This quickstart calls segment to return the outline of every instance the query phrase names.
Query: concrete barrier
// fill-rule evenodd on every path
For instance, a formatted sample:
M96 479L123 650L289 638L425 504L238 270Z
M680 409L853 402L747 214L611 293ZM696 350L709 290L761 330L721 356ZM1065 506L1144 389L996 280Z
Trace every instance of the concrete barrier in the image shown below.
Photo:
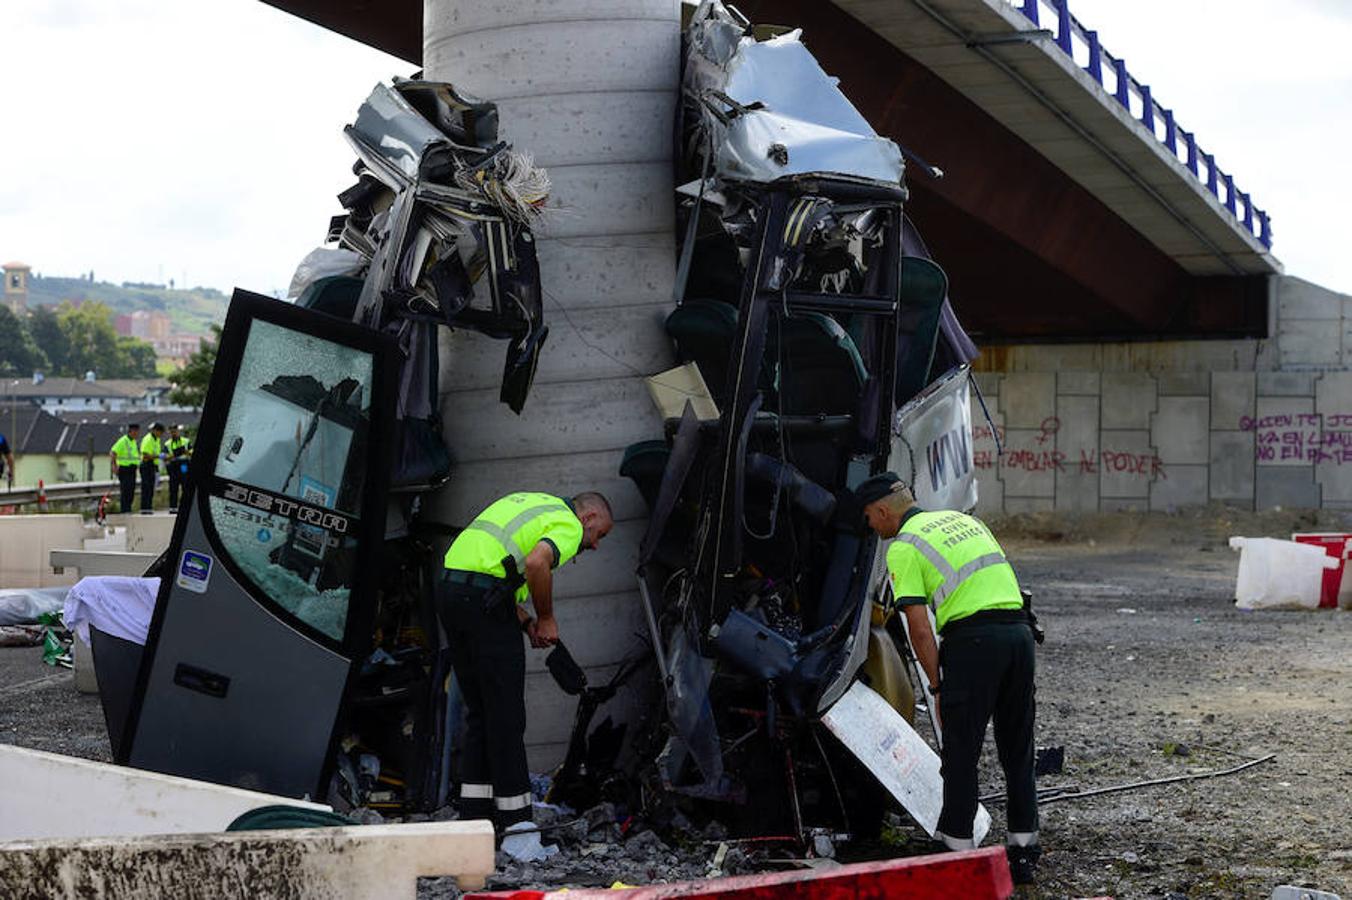
M97 575L111 575L135 577L142 576L159 553L136 553L113 551L91 551L71 549L53 549L47 552L51 568L56 574L65 574L67 568L78 569L81 578ZM64 583L73 583L76 579L72 574Z
M99 690L92 648L80 638L78 634L73 634L71 648L74 679L74 687L78 693L87 694L97 694Z
M290 900L371 900L375 898L415 898L418 877L454 876L464 890L481 888L494 866L493 828L488 821L469 821L159 836L128 839L91 839L0 843L0 897L52 900L206 900L249 900L286 897Z
M219 831L244 812L271 804L280 804L325 811L326 806L268 794L14 746L0 746L0 841L155 835ZM0 897L12 897L0 886Z
M0 516L0 587L47 587L73 584L75 580L73 573L54 572L47 564L48 555L54 548L83 547L84 531L82 516L73 514L28 515Z
M169 546L177 516L166 513L156 513L149 515L127 516L125 521L126 535L125 549L129 552L146 553L157 555L163 552Z

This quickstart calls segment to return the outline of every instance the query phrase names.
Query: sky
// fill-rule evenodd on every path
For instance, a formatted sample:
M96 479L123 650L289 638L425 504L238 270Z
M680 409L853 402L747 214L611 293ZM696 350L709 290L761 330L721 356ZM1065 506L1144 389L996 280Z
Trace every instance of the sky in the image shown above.
M252 0L5 0L5 41L0 53L0 172L0 261L25 261L39 274L72 276L93 271L98 279L246 288L268 294L284 290L300 257L322 242L329 217L341 212L334 195L351 184L352 154L340 133L374 84L415 67ZM1352 140L1352 0L1070 0L1071 9L1145 83L1255 202L1272 216L1275 254L1291 274L1352 294L1352 253L1345 248L1343 215L1352 210L1352 183L1343 161Z
M1174 109L1179 126L1196 133L1199 143L1273 221L1273 252L1290 274L1344 293L1352 293L1352 254L1347 247L1348 216L1352 211L1352 179L1346 161L1352 134L1352 0L1069 0L1070 11L1088 28L1098 30L1103 47L1123 59L1137 80L1152 87L1154 97L1162 106Z
M298 260L323 241L330 216L343 213L334 196L355 181L350 168L355 158L341 132L376 83L415 72L414 66L252 0L4 0L5 39L0 50L0 261L23 261L42 275L75 276L92 270L100 281L138 281L214 287L227 292L235 285L268 294L287 287Z

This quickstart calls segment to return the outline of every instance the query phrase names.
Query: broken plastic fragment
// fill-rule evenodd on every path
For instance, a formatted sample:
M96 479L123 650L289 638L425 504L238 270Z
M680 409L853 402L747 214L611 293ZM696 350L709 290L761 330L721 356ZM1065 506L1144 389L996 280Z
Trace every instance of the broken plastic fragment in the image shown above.
M502 842L501 849L517 862L536 862L551 858L559 853L557 845L542 845L539 832L532 822L520 822L506 828Z

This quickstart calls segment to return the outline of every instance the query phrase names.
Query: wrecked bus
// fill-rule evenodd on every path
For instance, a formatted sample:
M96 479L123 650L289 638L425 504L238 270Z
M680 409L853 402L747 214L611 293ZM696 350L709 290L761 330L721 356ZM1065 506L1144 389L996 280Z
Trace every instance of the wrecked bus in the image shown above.
M966 364L977 355L947 301L947 282L906 213L905 151L871 129L791 30L755 28L730 8L708 0L687 21L680 114L678 302L663 325L683 367L649 378L655 397L665 396L664 429L615 460L650 508L637 571L647 640L605 686L570 685L580 707L551 798L579 806L604 796L644 810L683 804L796 842L870 832L887 806L900 804L922 823L937 816L937 758L906 724L917 705L902 623L891 608L881 549L852 500L851 488L889 467L913 482L922 504L970 509L975 503ZM428 521L422 500L455 473L437 414L437 328L469 328L505 342L500 399L520 414L548 333L531 229L548 191L548 176L497 136L497 109L446 84L410 80L376 88L345 132L358 157L357 183L339 196L347 211L329 225L336 249L317 251L301 267L294 306L238 293L225 332L191 476L196 487L176 530L119 760L179 774L393 812L434 811L450 797L458 700L429 590L457 524ZM911 753L908 783L874 751L881 740ZM328 362L289 348L328 340ZM228 589L233 599L201 608Z
M695 180L683 187L686 238L678 278L687 278L683 300L665 322L680 359L695 367L711 401L702 417L691 402L668 420L664 437L630 447L623 466L650 504L649 526L640 550L639 580L668 712L668 736L655 759L663 789L747 809L752 820L779 822L783 833L804 841L817 828L838 834L875 828L884 804L870 776L825 733L822 718L859 679L868 682L906 720L915 712L901 621L893 612L880 543L864 522L851 490L868 477L891 468L917 475L908 440L914 411L966 381L965 363L974 353L947 306L945 274L916 251L919 240L906 216L902 151L876 135L812 58L794 31L759 40L754 29L731 10L711 1L698 8L687 30L684 84L682 163Z

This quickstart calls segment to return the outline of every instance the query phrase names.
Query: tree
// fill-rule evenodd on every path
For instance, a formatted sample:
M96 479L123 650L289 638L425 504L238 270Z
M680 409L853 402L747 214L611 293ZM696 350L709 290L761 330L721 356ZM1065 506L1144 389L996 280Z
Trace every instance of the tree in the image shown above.
M68 368L69 345L55 312L49 306L36 306L31 311L28 325L28 329L35 343L45 355L51 374L65 374Z
M104 304L86 302L77 307L64 301L57 310L57 319L68 345L67 374L78 377L91 370L107 378L123 377L115 371L120 370L118 348L118 336L113 324L112 313Z
M190 356L181 370L169 376L169 380L173 386L169 394L170 402L178 405L199 408L203 407L206 394L214 367L221 335L221 326L212 324L212 339L203 339L198 350Z
M153 346L146 342L132 337L121 336L117 337L117 364L114 369L121 373L107 377L137 378L153 378L157 376L157 357Z
M30 327L37 346L41 348L50 364L52 374L81 377L89 370L104 378L152 378L156 376L156 359L153 346L139 339L117 335L112 312L103 303L87 302L78 306L64 301L54 312L44 307L35 309Z
M45 354L34 341L24 321L13 313L9 307L0 304L0 373L27 376L46 367L47 361Z

